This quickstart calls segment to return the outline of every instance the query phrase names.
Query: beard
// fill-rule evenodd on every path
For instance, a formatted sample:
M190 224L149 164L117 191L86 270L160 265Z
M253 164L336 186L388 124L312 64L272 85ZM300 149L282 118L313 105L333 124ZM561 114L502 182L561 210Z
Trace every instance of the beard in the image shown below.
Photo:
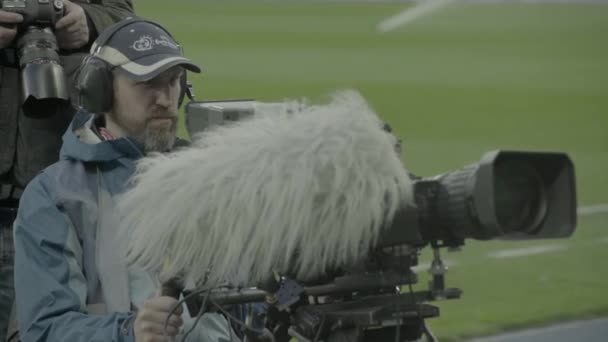
M143 147L145 153L152 152L165 152L171 150L175 143L177 126L176 113L162 113L143 120L134 120L128 117L121 115L112 115L112 119L133 139ZM167 117L166 122L157 122L157 117Z
M170 150L174 145L176 138L176 125L175 121L171 121L170 127L164 125L160 126L154 125L151 120L147 120L143 130L141 133L133 136L134 139L143 146L145 152L165 152Z

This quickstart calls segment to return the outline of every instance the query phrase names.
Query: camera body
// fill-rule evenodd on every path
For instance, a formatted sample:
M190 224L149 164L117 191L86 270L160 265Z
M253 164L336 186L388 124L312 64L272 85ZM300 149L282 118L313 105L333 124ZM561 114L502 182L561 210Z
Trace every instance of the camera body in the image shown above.
M21 80L23 99L23 110L26 115L33 117L41 117L50 115L58 110L69 107L69 96L66 79L58 53L59 49L54 32L54 27L57 21L64 16L64 3L60 0L0 0L0 10L17 13L23 16L23 22L19 24L15 48L17 56L19 69L21 70Z
M19 25L19 29L20 31L32 25L42 27L54 27L55 23L64 15L64 6L62 0L2 0L0 8L4 11L17 13L23 16L23 21Z
M232 305L262 303L266 309L262 330L252 322L243 332L252 341L289 341L293 338L303 341L353 342L382 341L413 341L425 336L430 342L435 340L424 320L439 316L439 309L428 302L461 298L461 289L446 287L445 276L447 269L440 256L440 248L456 249L464 245L466 239L486 240L497 239L524 240L571 237L576 227L576 190L574 165L567 153L497 150L487 152L478 162L434 176L422 177L409 173L415 203L402 205L392 217L383 222L383 229L374 244L364 257L334 268L328 267L316 278L300 278L289 270L273 271L265 281L249 285L256 287L244 288L236 286L210 289L202 284L195 290L185 290L181 285L191 315ZM264 103L251 100L189 102L186 107L186 125L190 135L212 133L217 126L232 125L239 120L244 124L256 116L298 112L298 105L287 103ZM428 272L433 276L427 289L414 292L412 286L418 279L412 268L418 265L419 252L428 246L433 249L433 260ZM349 234L340 234L336 246L340 246ZM317 247L312 243L305 246L302 254ZM356 118L357 109L348 112ZM273 202L275 209L281 206L280 202ZM333 130L332 135L339 135L341 130Z

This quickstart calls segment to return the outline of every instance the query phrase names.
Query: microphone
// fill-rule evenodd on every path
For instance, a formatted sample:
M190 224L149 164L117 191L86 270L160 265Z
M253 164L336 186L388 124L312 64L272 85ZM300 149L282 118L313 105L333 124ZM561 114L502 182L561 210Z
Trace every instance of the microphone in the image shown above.
M127 260L165 279L181 277L210 286L230 283L234 285L246 286L265 281L275 273L292 275L299 280L314 279L330 270L359 260L367 255L398 210L413 205L413 184L396 150L398 140L383 128L384 124L360 95L352 90L334 93L328 103L309 105L288 103L267 111L263 110L244 120L210 129L194 137L192 145L168 154L154 154L139 160L131 188L118 199L122 228L128 237Z

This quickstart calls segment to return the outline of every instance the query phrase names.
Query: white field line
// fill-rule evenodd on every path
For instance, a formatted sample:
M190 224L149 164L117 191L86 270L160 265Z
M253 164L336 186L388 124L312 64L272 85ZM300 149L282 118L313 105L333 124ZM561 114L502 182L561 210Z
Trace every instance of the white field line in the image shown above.
M497 259L521 257L565 250L569 247L565 245L561 244L559 245L542 245L523 248L499 250L488 254L487 257ZM578 215L591 215L608 212L608 203L601 204L579 207L577 211ZM412 268L413 272L418 272L428 270L430 266L430 263L422 263ZM595 241L598 243L608 243L608 237L603 237ZM449 267L456 265L458 263L451 261L443 261Z
M400 13L385 19L377 25L377 32L384 33L394 30L423 16L428 15L438 10L455 1L456 0L426 0L420 2L412 7L409 7Z
M502 250L490 253L488 255L489 258L494 258L498 259L507 258L520 257L532 255L542 254L550 252L561 251L567 249L567 246L563 245L547 245L545 246L534 246L525 248L511 249Z
M488 257L493 258L509 258L526 256L564 250L568 247L564 245L546 245L544 246L540 245L525 248L501 250L488 254ZM608 204L599 204L583 207L579 207L577 211L578 215L591 215L608 212ZM608 242L608 237L600 240L598 242Z
M417 1L407 1L416 3L413 7L409 7L396 15L386 18L377 25L377 32L384 33L394 30L419 18L434 12L457 0L419 0ZM465 3L491 4L512 3L535 4L601 4L608 5L608 0L461 0L458 2Z
M592 206L579 207L577 211L578 215L591 215L601 213L607 213L608 211L608 203L602 203L604 204L590 205Z

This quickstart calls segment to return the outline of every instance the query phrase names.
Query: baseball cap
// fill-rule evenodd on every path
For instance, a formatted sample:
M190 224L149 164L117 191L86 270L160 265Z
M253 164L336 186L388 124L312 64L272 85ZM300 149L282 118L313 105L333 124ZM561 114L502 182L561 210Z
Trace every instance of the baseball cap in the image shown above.
M183 55L183 51L179 45L173 38L170 33L161 26L150 21L140 18L128 18L105 30L96 40L91 48L91 53L114 67L136 81L147 81L174 66L179 65L190 71L197 73L201 73L201 68Z

